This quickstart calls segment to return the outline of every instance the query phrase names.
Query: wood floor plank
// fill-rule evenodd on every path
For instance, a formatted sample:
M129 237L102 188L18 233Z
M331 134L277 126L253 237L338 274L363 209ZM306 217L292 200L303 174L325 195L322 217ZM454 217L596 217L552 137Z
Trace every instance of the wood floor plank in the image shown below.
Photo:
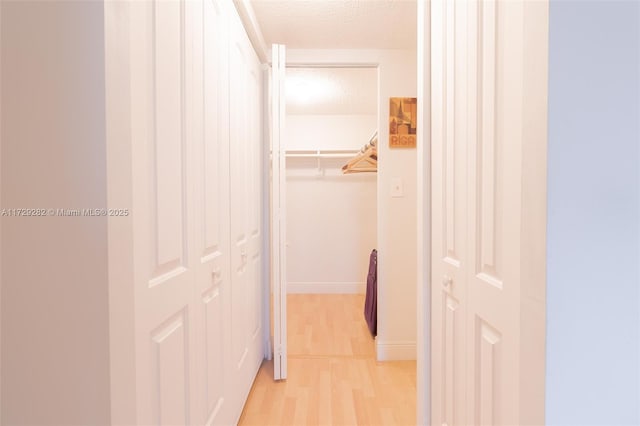
M364 295L327 295L306 294L288 296L288 380L277 382L273 381L273 362L265 361L259 371L243 411L239 425L415 425L416 365L415 361L376 362L375 357L375 343L368 330L363 315Z

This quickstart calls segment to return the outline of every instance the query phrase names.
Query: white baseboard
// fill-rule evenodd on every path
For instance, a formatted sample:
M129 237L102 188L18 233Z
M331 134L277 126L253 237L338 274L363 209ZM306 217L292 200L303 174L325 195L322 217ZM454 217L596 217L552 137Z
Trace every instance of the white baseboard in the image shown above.
M287 293L292 294L365 294L366 282L289 282L287 285Z
M376 338L376 355L378 361L387 361L410 360L416 360L416 341L380 341Z

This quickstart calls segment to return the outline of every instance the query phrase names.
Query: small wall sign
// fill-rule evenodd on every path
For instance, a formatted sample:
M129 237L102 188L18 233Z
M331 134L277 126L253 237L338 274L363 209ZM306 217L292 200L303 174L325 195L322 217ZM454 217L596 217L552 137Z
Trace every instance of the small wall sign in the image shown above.
M390 98L389 121L389 148L416 148L416 132L417 110L417 98Z

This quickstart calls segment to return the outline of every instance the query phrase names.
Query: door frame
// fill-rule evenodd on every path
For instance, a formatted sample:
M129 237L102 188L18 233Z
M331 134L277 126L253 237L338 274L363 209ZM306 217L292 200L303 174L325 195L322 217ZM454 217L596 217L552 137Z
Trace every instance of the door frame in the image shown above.
M430 158L431 144L430 134L431 72L430 53L431 49L430 26L430 2L417 1L417 61L418 67L417 78L418 118L419 124L417 138L417 198L418 213L417 228L417 263L418 273L416 282L417 290L417 316L416 357L417 361L416 382L416 424L430 424L431 416L430 372L431 360L430 354L431 326L430 316L431 272L431 213L430 209L431 185L431 162ZM344 57L344 61L307 59L304 54L287 60L286 67L368 67L380 69L382 63L373 58L360 60ZM265 251L265 263L264 298L266 335L265 340L265 358L269 359L273 352L268 332L271 328L269 315L271 287L270 280L270 270L273 266ZM269 205L271 196L268 192L264 201L264 224L271 224ZM266 165L270 165L270 150L265 143L264 160ZM264 167L264 182L270 181L270 167ZM378 85L378 104L380 105L380 90ZM270 136L269 129L265 127L265 135ZM380 194L380 183L378 178L377 189ZM270 62L266 64L267 70L271 66ZM265 246L271 246L267 240Z
M431 76L430 47L430 2L417 1L417 61L418 67L417 78L418 118L419 122L417 138L417 198L418 214L417 229L418 233L417 248L417 319L416 354L417 360L416 383L416 424L429 424L431 416L430 371L431 359L430 354L431 324L430 320L431 266L431 249L430 245L431 225L430 199L431 195L431 169L430 154L431 148L430 131ZM304 54L287 60L286 67L305 67L370 67L380 69L382 64L373 58L360 60L344 57L344 61L307 59ZM265 251L264 262L264 290L265 358L269 360L274 350L270 344L270 335L271 324L269 312L271 304L270 296L271 292L270 271L273 266L270 260L269 251ZM261 58L269 58L264 42L250 32L250 37ZM271 224L269 205L272 197L267 191L263 201L264 224ZM265 166L270 164L270 147L265 143L263 152ZM265 227L265 247L270 247L269 239L274 236ZM249 19L241 13L245 26L255 26L255 20ZM264 182L270 182L270 167L264 167ZM266 99L264 116L268 116L268 95L269 87L265 87ZM265 119L264 133L266 142L270 136L270 132L266 124L269 120ZM265 61L265 66L267 74L272 62ZM378 88L378 104L380 105L380 89ZM378 178L378 193L382 189Z
M286 75L286 49L285 45L273 44L272 49L272 57L271 78L269 82L271 89L271 151L271 181L270 202L271 207L268 211L270 216L271 268L269 276L272 282L273 294L273 301L268 303L270 307L273 302L273 343L274 380L287 379L287 303L286 238L286 139L285 135L286 121L285 81Z
M263 154L265 190L263 205L263 222L269 231L265 235L265 246L269 246L270 256L264 255L264 278L263 305L265 309L265 359L274 359L274 380L287 378L287 293L286 270L281 270L283 264L286 269L286 233L286 170L276 173L271 172L272 168L281 165L286 169L286 138L286 103L285 86L277 87L279 91L277 98L285 103L285 109L274 100L274 87L267 87L265 92L268 99L264 103L266 114L264 133L270 142L264 146ZM268 73L273 73L273 63L280 57L284 58L282 66L283 76L288 68L370 68L378 70L381 64L369 61L357 62L332 62L289 60L285 53L286 45L272 45L271 60L265 67ZM280 211L277 215L283 222L278 224L272 210L277 201L285 203L284 211ZM277 174L283 183L275 197L272 187L276 185L275 179L271 186L269 183ZM279 327L283 353L279 353L279 345L276 341L275 327ZM279 137L279 158L276 160L273 142L274 137ZM277 120L279 127L276 131L268 126L277 121L270 117L277 114L285 114ZM379 75L376 84L377 90L376 103L380 103ZM276 55L272 50L276 48L283 50ZM376 178L376 191L379 192L379 180ZM268 86L272 86L274 79L270 77ZM375 131L379 131L379 114L377 114L378 124ZM273 342L269 333L274 328ZM284 284L275 281L280 280L284 276ZM273 317L269 314L273 304ZM277 359L278 355L285 360ZM273 270L278 270L275 276ZM273 292L273 302L270 296ZM276 310L280 313L278 319ZM277 296L283 296L277 300Z
M431 2L417 1L417 82L418 116L417 145L417 244L417 298L416 377L416 424L428 425L431 421L431 285L431 123L431 36L430 20Z

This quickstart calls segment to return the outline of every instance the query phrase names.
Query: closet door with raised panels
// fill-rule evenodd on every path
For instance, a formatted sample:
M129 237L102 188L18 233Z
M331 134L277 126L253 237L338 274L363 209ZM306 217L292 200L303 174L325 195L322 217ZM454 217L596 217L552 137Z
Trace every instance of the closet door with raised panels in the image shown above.
M432 60L432 210L433 214L432 269L432 422L439 425L507 425L544 423L545 262L546 124L547 5L545 1L532 2L524 0L452 1L439 0L431 2Z
M195 187L196 258L199 324L204 343L200 348L202 404L199 410L205 424L228 424L236 422L264 354L262 346L261 213L261 107L262 85L260 64L233 6L223 1L202 0L195 3L193 68L195 127L197 133L194 159L195 169L198 173Z
M196 356L199 374L195 377L198 387L197 424L232 424L240 407L234 406L233 394L242 392L232 377L227 374L231 343L230 313L231 289L229 214L229 102L228 46L229 42L228 16L230 12L225 2L201 0L196 2L190 2L190 21L193 27L193 49L190 66L193 71L191 88L192 128L194 144L193 166L195 174L194 188L195 208L194 220L195 226L196 312L197 320L194 326L199 339Z
M112 363L112 374L121 388L135 389L127 399L112 395L118 418L127 419L122 423L182 425L198 424L223 425L236 423L264 354L262 344L261 209L261 120L262 78L259 61L231 2L214 0L156 0L108 5L115 31L107 36L130 53L118 78L128 78L125 88L131 91L129 105L124 95L120 101L131 112L123 131L130 131L131 163L123 164L121 189L130 190L132 221L129 234L109 244L125 248L132 243L131 256L120 266L131 268L134 293L123 292L116 302L133 313L130 321L114 317L111 322L123 332L133 329L131 342L121 338L112 353L128 355ZM129 33L127 37L119 35L125 24Z
M194 378L198 340L193 330L196 323L194 298L195 264L192 254L193 232L191 218L194 212L195 201L191 186L194 177L191 165L192 141L188 126L189 121L186 89L189 82L184 60L190 28L185 17L185 1L150 1L131 3L131 88L133 253L135 292L135 335L136 415L138 424L191 424L197 390Z
M261 177L261 142L262 123L259 112L262 104L262 75L259 62L238 16L234 14L230 20L229 70L230 122L230 172L231 286L231 362L229 367L243 387L243 399L248 394L253 378L263 358L261 312L262 301L261 274Z
M432 155L433 159L432 216L433 220L432 241L433 258L432 263L433 284L432 289L432 337L436 350L432 351L433 379L432 406L435 424L462 425L466 423L465 412L466 393L465 354L467 350L466 345L465 322L467 306L466 278L468 263L466 211L468 207L467 194L468 190L466 124L467 110L465 101L467 94L466 22L465 3L444 0L432 2L432 29L434 43L432 47L432 75L435 83L432 87Z

